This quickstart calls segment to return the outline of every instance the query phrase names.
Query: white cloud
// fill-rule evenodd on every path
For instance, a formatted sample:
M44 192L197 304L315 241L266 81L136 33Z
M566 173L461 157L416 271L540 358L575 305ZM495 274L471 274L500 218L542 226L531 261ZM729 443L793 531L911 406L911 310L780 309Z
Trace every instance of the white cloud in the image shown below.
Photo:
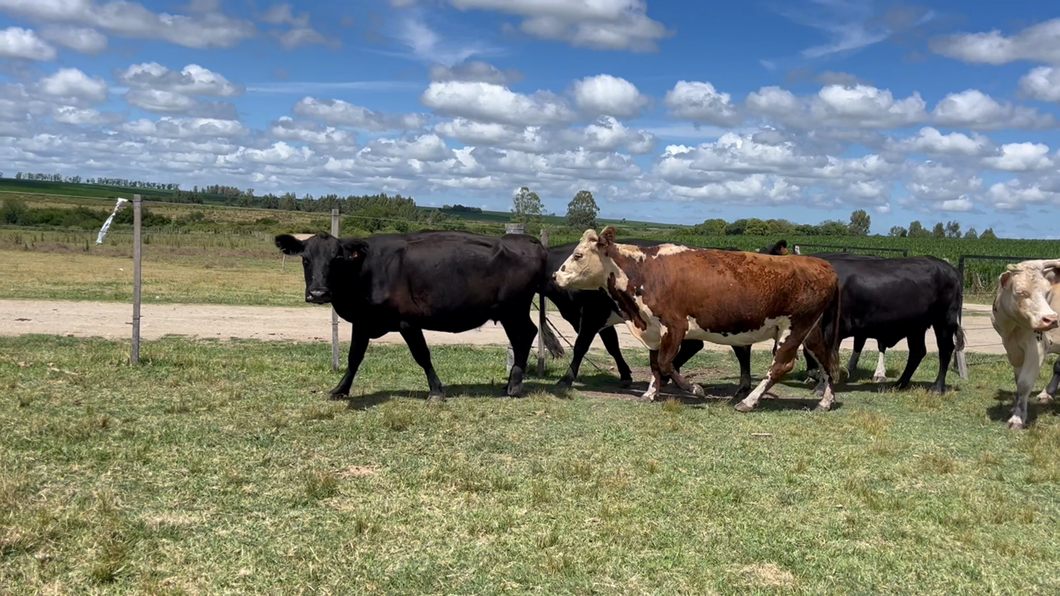
M74 68L62 68L51 75L41 80L39 86L42 93L56 97L82 99L95 102L101 102L106 100L108 91L107 85L103 79L98 77L90 77L78 69Z
M461 10L477 9L499 11L524 17L518 29L528 35L545 39L567 42L574 46L603 50L628 50L640 52L657 51L657 42L671 35L664 25L647 17L647 0L448 0L452 5Z
M16 58L43 61L53 60L57 55L55 48L40 39L33 30L15 27L0 30L0 58Z
M836 85L826 85L816 95L809 98L800 98L788 91L775 86L765 87L749 94L746 104L752 112L795 128L836 127L879 129L901 128L922 122L927 119L924 102L917 92L903 99L895 99L890 91L862 84L852 86Z
M630 118L639 115L649 102L648 98L641 94L637 87L625 79L604 74L588 77L575 81L573 92L575 104L581 110L590 114Z
M109 32L113 35L132 38L160 40L191 48L232 47L256 34L256 29L252 23L215 12L204 13L191 16L152 12L139 3L116 0L101 4L93 0L0 0L0 10L13 14L44 22L78 24Z
M544 125L573 121L576 117L569 106L554 94L540 91L530 96L513 92L506 87L487 83L475 82L448 81L431 83L420 99L421 103L443 114L484 122L519 125Z
M968 197L978 192L983 187L983 180L967 169L930 161L921 163L907 162L905 166L904 186L911 195L912 200L899 200L900 204L908 208L929 212L936 210L951 210L964 205Z
M482 82L501 85L517 82L522 79L522 74L513 69L502 71L498 68L488 63L481 61L470 61L448 66L437 63L431 65L429 71L430 80L440 82L455 81Z
M997 28L988 32L955 34L933 39L930 43L931 50L938 54L970 63L983 63L997 65L1023 60L1060 64L1060 17L1025 28L1012 36L1005 37Z
M323 127L312 121L297 121L285 116L271 124L269 134L274 137L285 141L300 142L321 145L352 145L354 139L351 133L332 127Z
M1020 90L1031 98L1042 101L1055 102L1060 102L1060 68L1046 67L1038 67L1033 69L1019 81Z
M95 55L104 51L108 46L108 38L94 29L68 26L48 26L41 30L42 37L52 43L75 51L84 54Z
M920 153L932 155L947 155L972 157L982 155L991 148L992 144L989 139L981 135L973 133L971 137L964 134L955 132L947 134L943 134L933 127L922 127L916 136L898 140L890 140L887 145L891 150L907 153Z
M610 152L624 148L632 154L645 154L654 150L655 136L644 130L632 130L627 128L615 118L605 115L583 129L570 129L563 132L560 136L561 141L569 147L582 147L588 150Z
M193 109L198 103L195 99L187 95L170 91L154 89L130 89L125 96L126 102L131 106L153 112L170 113L184 113Z
M740 117L736 107L733 103L730 94L718 92L710 82L693 82L682 80L676 83L675 87L666 93L663 102L672 117L725 126L732 126L739 123Z
M400 22L395 36L398 41L410 49L414 57L433 63L438 63L448 67L464 62L473 56L494 53L491 47L479 41L462 43L444 39L424 23L420 17L417 15L404 17Z
M423 128L428 121L425 114L392 114L374 111L339 100L319 100L312 97L305 97L297 102L292 110L295 114L320 120L327 124L346 126L376 131L397 130L413 130Z
M452 157L452 152L441 138L433 134L424 134L411 139L377 139L372 141L361 151L362 155L368 154L403 159L413 159L423 161L440 161Z
M177 93L188 95L223 97L229 98L241 96L245 89L242 85L233 84L220 74L196 64L188 64L179 72L171 70L155 62L130 65L124 72L118 73L116 77L118 81L133 87Z
M1056 119L1050 114L1041 114L1035 109L1024 106L1017 106L1007 102L1002 103L976 89L969 89L962 92L949 94L937 104L932 114L936 123L946 126L986 130L996 130L1009 128L1026 129L1032 130L1050 128L1056 125Z
M1046 144L1023 142L1025 143L1013 143L1002 145L997 156L987 158L983 160L984 164L993 169L1011 172L1029 172L1043 170L1054 167L1054 163L1048 156L1049 148Z
M73 106L58 106L52 114L52 120L59 123L80 126L106 126L116 124L121 122L125 119L121 114L109 113L102 113L94 109L88 108L81 108Z
M1060 195L1055 188L1043 188L1041 182L1029 182L1018 179L1012 179L1003 183L996 183L989 188L983 198L991 203L994 208L1000 210L1021 210L1030 205L1060 205Z
M167 138L175 138L184 139L218 137L225 138L232 138L246 136L250 131L240 122L233 120L229 120L206 118L183 118L163 117L156 122L146 119L141 119L124 124L123 129L127 132L138 135Z

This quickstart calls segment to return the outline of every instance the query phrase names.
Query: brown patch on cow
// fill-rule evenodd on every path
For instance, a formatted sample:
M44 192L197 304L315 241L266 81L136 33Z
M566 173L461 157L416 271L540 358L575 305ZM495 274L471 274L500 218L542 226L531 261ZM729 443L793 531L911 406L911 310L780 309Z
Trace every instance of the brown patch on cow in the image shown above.
M647 329L647 323L644 319L637 304L628 291L617 289L615 273L611 272L608 278L608 292L618 305L620 310L627 321L631 321L638 328L642 330Z

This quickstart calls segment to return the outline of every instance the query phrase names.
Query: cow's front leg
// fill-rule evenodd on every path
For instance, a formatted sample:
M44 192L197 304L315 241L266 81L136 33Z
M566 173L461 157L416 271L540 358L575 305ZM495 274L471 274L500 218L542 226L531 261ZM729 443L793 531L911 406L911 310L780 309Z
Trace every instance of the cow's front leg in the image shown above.
M351 343L348 355L347 369L340 383L333 389L329 393L329 397L333 399L340 399L348 396L359 367L362 362L370 341L369 335L363 332L359 333L355 328L351 338Z
M873 377L873 381L879 383L887 381L886 370L886 356L885 358L886 349L882 344L878 344L878 360L876 369Z
M556 391L563 393L570 390L577 377L580 365L591 345L599 329L586 326L584 317L581 322L581 327L578 333L575 343L571 362L565 375L556 383Z
M428 346L421 330L417 328L403 328L400 332L417 364L424 370L428 381L429 388L428 401L440 401L444 399L444 388L433 367Z
M679 388L700 398L705 397L705 392L700 385L688 383L680 373L673 366L675 358L679 351L687 329L687 322L666 326L666 331L661 337L658 361L661 374L670 377Z
M855 378L861 354L864 348L866 341L866 337L862 336L854 336L853 349L847 365L847 378L852 381Z
M740 367L740 381L733 399L741 399L747 395L751 390L751 379L750 368L751 352L752 346L732 346Z
M639 401L648 402L654 400L658 394L659 390L662 385L662 376L659 367L659 350L649 350L649 360L651 376L647 390L640 396Z
M1028 404L1030 395L1034 388L1044 357L1043 351L1038 343L1032 341L1032 345L1026 346L1022 367L1016 370L1016 379L1017 391L1016 402L1006 425L1011 429L1021 429L1026 428L1028 419Z

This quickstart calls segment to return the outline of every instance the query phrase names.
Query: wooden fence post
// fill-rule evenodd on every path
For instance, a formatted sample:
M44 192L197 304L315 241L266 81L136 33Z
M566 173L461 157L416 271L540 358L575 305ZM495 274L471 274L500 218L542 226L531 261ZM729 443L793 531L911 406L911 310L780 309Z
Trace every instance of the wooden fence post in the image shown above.
M142 258L142 237L141 233L142 219L142 204L140 195L136 193L133 197L133 217L134 221L133 240L133 256L134 260L133 267L133 308L132 331L132 344L130 360L131 365L138 365L139 361L140 341L142 272L141 268Z
M547 302L544 291L539 294L539 318L538 341L538 365L537 370L538 374L538 378L544 378L545 374L545 349L544 334L548 323L546 314ZM549 237L547 229L543 229L541 233L541 237L540 241L547 251L549 243Z
M338 315L333 306L331 311L332 325L332 359L333 371L339 371L339 349L338 326ZM335 237L339 237L339 209L336 208L331 210L331 234Z

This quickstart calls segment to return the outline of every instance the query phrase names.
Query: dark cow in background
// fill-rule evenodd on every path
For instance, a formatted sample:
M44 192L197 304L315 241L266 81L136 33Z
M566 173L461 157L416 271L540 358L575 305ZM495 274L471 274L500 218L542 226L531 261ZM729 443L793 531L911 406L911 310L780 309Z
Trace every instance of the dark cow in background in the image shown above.
M557 391L567 391L576 379L582 362L597 334L614 361L620 377L620 386L624 388L632 384L632 376L630 368L622 356L617 333L613 326L624 322L618 306L604 290L581 290L561 288L551 279L545 295L577 333L571 363L565 375L557 384ZM739 363L741 373L736 395L741 397L751 390L750 360L751 346L733 345L732 349ZM572 254L579 243L574 242L548 249L548 269L551 277ZM697 340L686 339L681 343L681 347L673 362L673 368L679 372L682 366L703 348L704 342ZM782 240L772 246L762 248L757 252L775 255L788 255L786 240ZM663 241L630 239L624 244L646 248L667 244ZM669 382L669 376L664 376L662 382L664 386Z
M430 399L443 399L444 389L434 370L422 330L431 330L457 333L474 329L491 320L501 323L513 348L514 360L506 390L508 396L522 395L522 380L531 346L538 330L528 315L534 294L543 291L548 279L547 252L538 240L528 235L509 234L496 238L462 232L424 231L407 234L381 234L362 239L334 237L322 232L304 241L289 235L275 236L275 243L284 254L302 256L306 287L305 301L317 304L332 304L338 315L353 325L347 370L340 383L330 392L332 396L347 396L370 341L392 331L401 333L413 357L426 373ZM547 344L559 345L548 329L542 330Z
M964 332L960 324L963 301L963 285L959 271L944 261L930 256L890 258L844 253L816 253L811 256L828 261L838 274L843 293L839 328L840 338L854 337L855 343L848 369L852 377L867 338L876 339L880 350L879 362L874 380L886 373L882 366L885 352L903 339L907 340L909 355L905 369L894 386L905 390L926 353L925 335L929 327L934 330L939 356L939 372L931 390L940 393L945 392L947 372L955 349L958 353L959 375L967 379L967 373L963 366ZM816 368L815 360L807 353L808 370Z
M617 304L631 332L648 346L653 377L646 398L653 398L667 375L681 388L702 398L702 386L689 384L672 365L685 337L726 345L747 346L770 338L780 344L766 378L735 408L743 413L753 409L762 395L791 370L799 346L805 343L827 370L824 394L816 409L827 411L835 400L832 381L837 375L838 336L836 327L840 306L840 289L836 273L825 261L804 257L785 257L664 245L647 248L615 243L615 228L608 227L599 235L588 229L572 254L553 276L559 287L587 290L604 289Z

